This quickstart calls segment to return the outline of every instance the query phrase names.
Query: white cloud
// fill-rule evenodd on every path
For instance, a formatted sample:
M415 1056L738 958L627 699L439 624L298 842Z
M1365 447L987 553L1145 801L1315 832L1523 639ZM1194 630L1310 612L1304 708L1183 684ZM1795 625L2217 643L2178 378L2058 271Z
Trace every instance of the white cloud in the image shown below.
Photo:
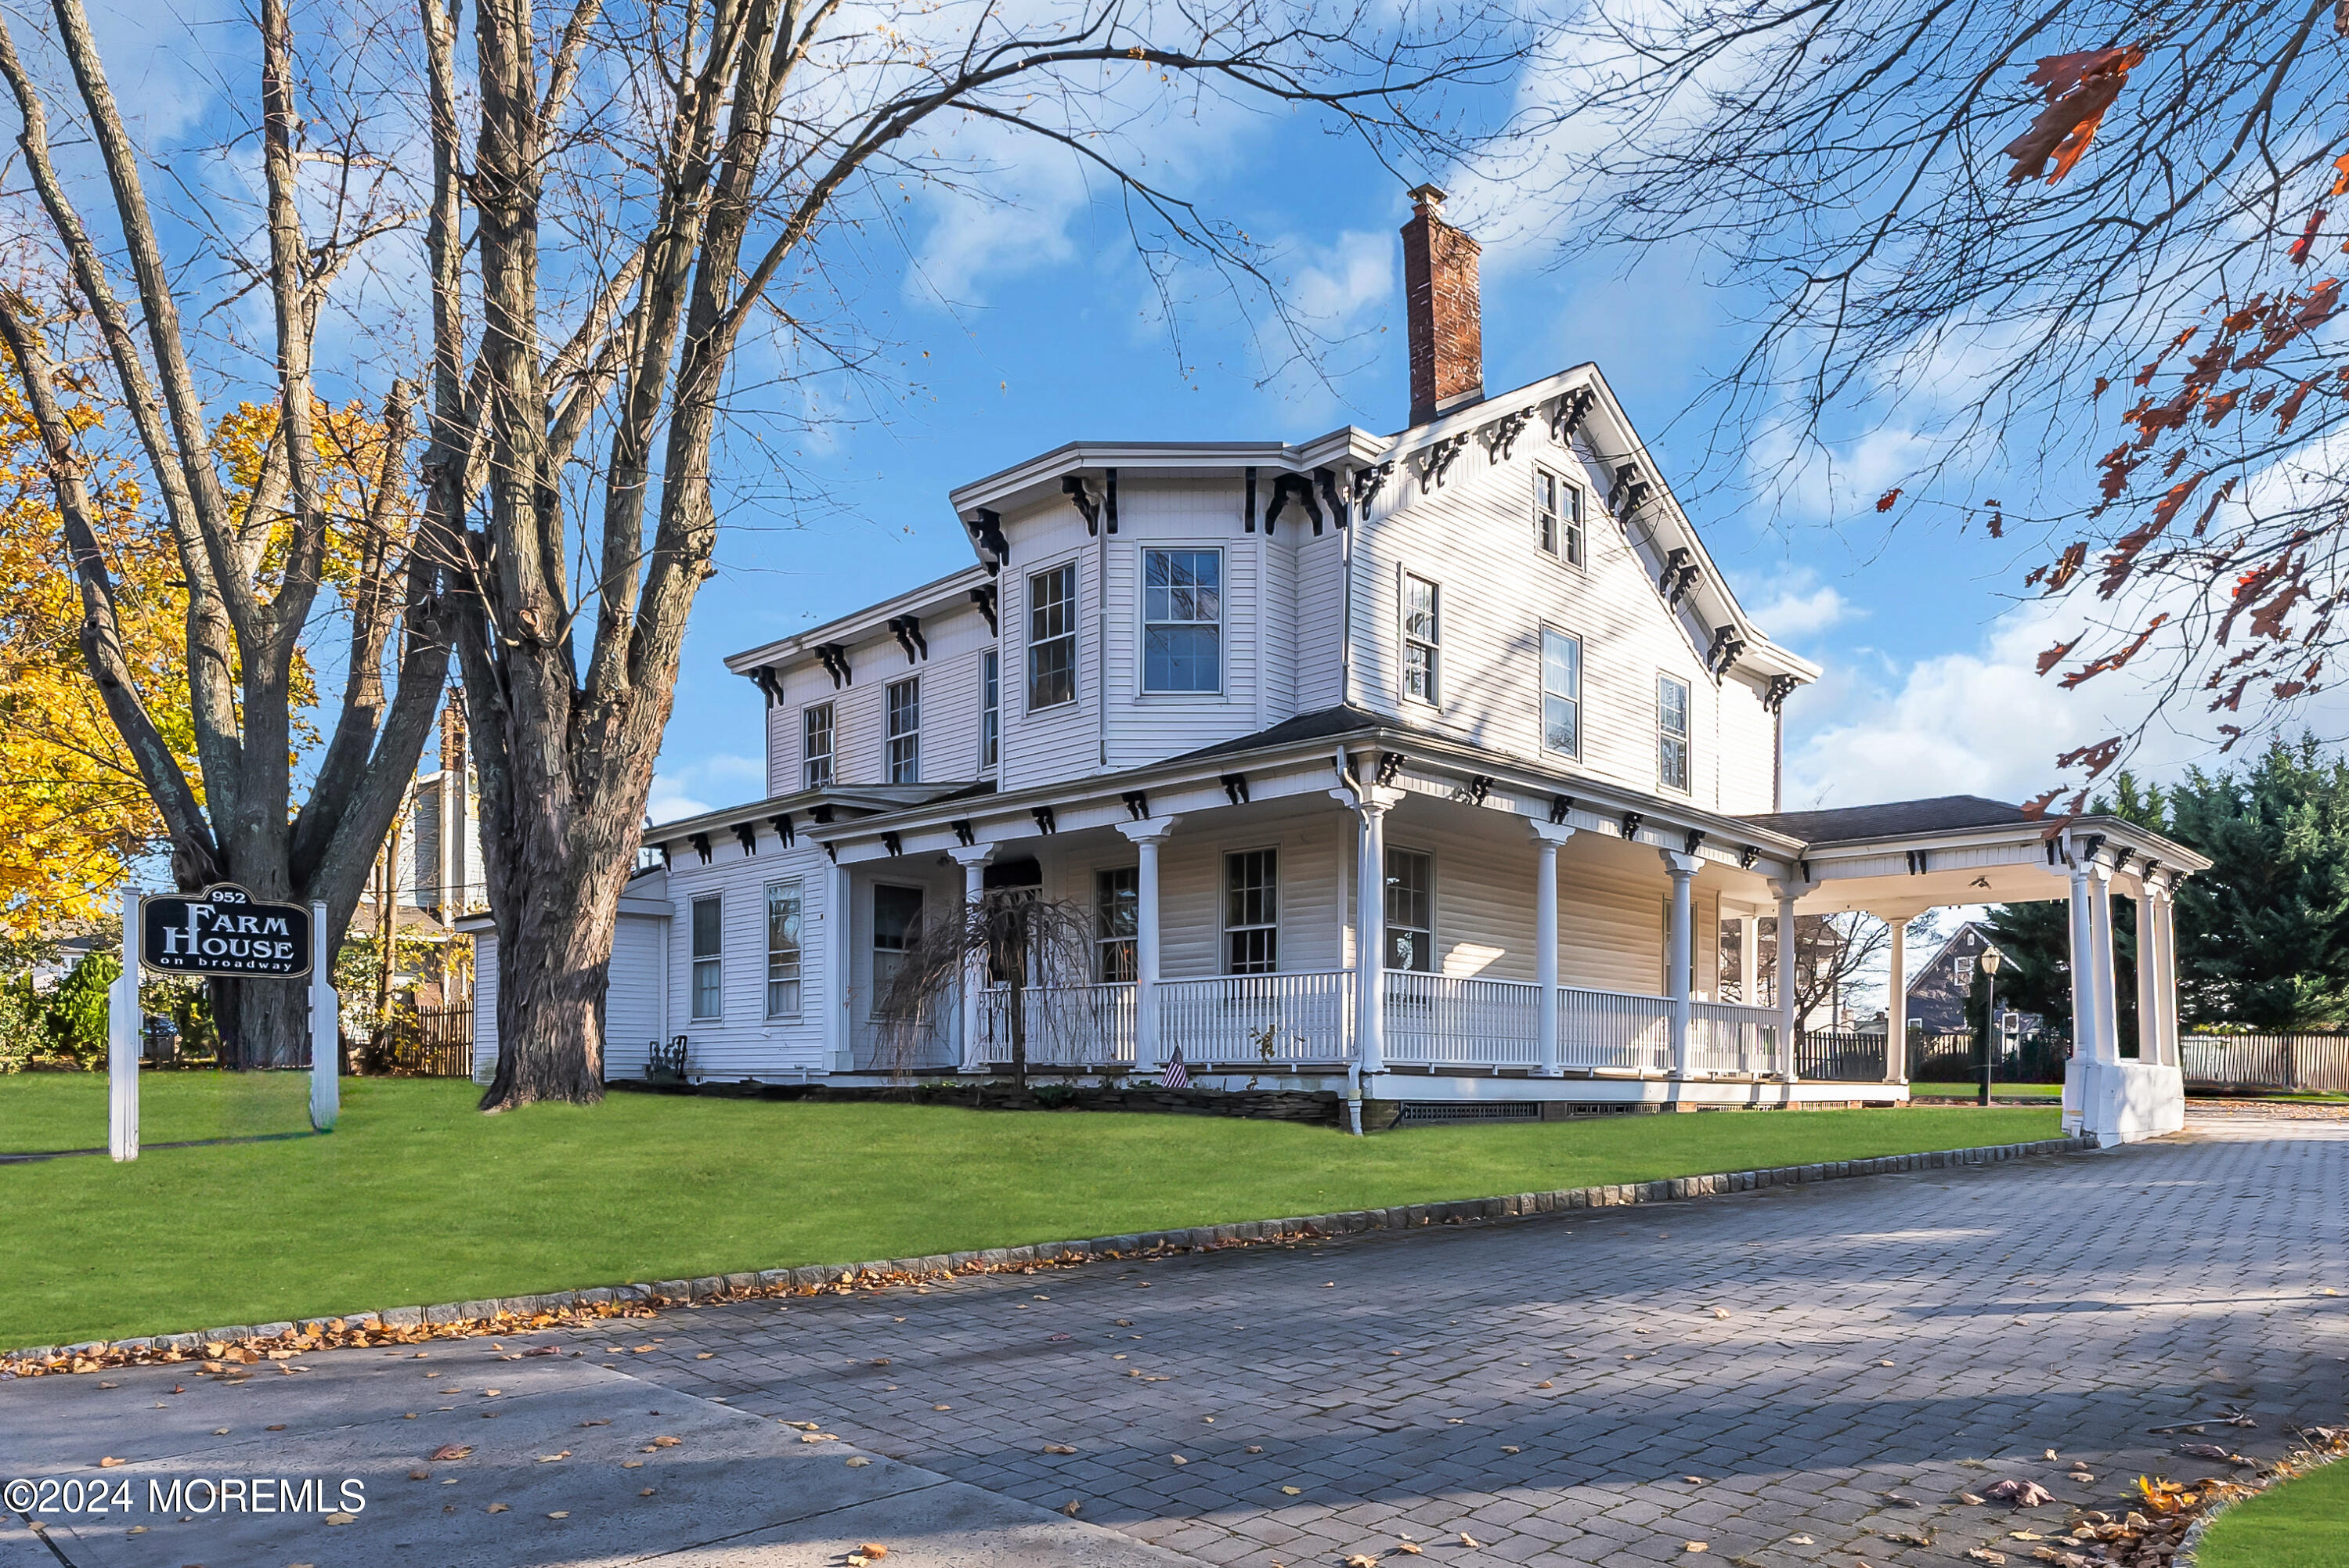
M667 764L657 771L649 792L647 813L657 825L675 821L731 804L765 797L765 764L760 758L720 752Z
M1772 640L1784 645L1800 638L1815 635L1846 621L1867 614L1831 584L1818 583L1816 571L1809 568L1790 569L1762 586L1759 593L1741 595L1754 621Z

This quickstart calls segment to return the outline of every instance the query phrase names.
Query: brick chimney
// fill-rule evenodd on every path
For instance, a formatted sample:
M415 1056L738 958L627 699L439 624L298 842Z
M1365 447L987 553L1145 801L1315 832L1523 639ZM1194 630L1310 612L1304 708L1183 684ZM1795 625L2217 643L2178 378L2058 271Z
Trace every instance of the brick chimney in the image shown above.
M1412 190L1415 214L1401 230L1403 245L1409 340L1412 425L1420 425L1482 398L1482 356L1478 272L1479 244L1465 233L1444 222L1440 215L1445 192L1430 183Z

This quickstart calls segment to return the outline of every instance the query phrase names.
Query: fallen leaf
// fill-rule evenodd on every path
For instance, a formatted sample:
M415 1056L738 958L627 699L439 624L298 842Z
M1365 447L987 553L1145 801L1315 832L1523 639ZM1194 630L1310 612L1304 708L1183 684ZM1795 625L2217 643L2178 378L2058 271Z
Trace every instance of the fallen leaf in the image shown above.
M657 1489L648 1487L640 1490L638 1496L645 1497L655 1495Z
M2241 1466L2251 1466L2253 1461L2220 1445L2206 1443L2189 1443L2179 1445L2179 1452Z
M1423 1555L1423 1549L1417 1544L1406 1540L1399 1542L1394 1550L1401 1553L1412 1555Z
M1185 1457L1179 1454L1170 1455L1171 1462L1177 1465L1186 1465L1189 1461Z
M1878 1363L1878 1367L1892 1367L1896 1364L1889 1359L1880 1359Z
M1554 1387L1554 1382L1551 1380L1545 1380L1535 1385L1536 1387L1547 1389Z
M1986 1548L1976 1547L1966 1549L1963 1554L1967 1559L1992 1564L2003 1564L2006 1561L2006 1554Z
M129 1461L122 1459L109 1456L101 1458L98 1463L98 1468L105 1469L118 1467Z
M673 1448L681 1445L681 1439L676 1436L662 1435L654 1437L651 1447L658 1449Z
M1042 1451L1052 1454L1073 1455L1078 1451L1074 1446L1061 1444L1046 1444Z
M557 1462L572 1456L572 1450L565 1449L555 1454L540 1456L538 1461L542 1463Z
M1789 1538L1790 1543L1801 1545L1810 1545L1816 1543L1815 1539L1806 1534L1796 1534Z
M2052 1494L2033 1482L2009 1478L2000 1480L1984 1489L1984 1495L1989 1498L2009 1501L2016 1508L2033 1508L2043 1506L2054 1501Z
M216 1429L212 1430L212 1435L220 1436L225 1436L230 1434L230 1429Z
M1711 1309L1712 1315L1715 1319L1723 1320L1730 1318L1733 1315L1727 1310L1718 1305Z
M546 1518L557 1520L569 1518L569 1511L556 1511L547 1513Z
M637 1460L623 1460L621 1468L632 1469L643 1467L643 1461Z
M946 1404L937 1404L933 1406L933 1410L941 1412L952 1410L952 1406Z
M869 1559L877 1561L887 1556L889 1549L886 1545L872 1542L867 1542L858 1546L857 1551Z
M1301 1495L1301 1489L1292 1485L1284 1485L1279 1489L1285 1495L1293 1496Z
M1344 1568L1378 1568L1378 1559L1373 1555L1359 1553L1348 1555L1344 1561Z
M147 1532L149 1527L140 1525L130 1527L126 1533L129 1535L135 1535Z
M1264 1450L1260 1445L1248 1445L1244 1450L1249 1454L1261 1454Z
M1521 1452L1521 1447L1514 1445L1506 1445L1502 1447L1501 1451L1506 1454L1516 1454Z
M1685 1475L1681 1478L1686 1484L1702 1485L1706 1484L1706 1478L1696 1475Z
M695 1358L698 1360L713 1358L715 1353L705 1352L696 1354Z
M112 1389L119 1387L119 1383L102 1381L97 1386L101 1389Z
M1081 1506L1081 1500L1071 1499L1061 1508L1060 1511L1068 1516L1074 1517L1080 1512Z
M493 1514L509 1511L509 1506L502 1501L486 1506L485 1512Z
M427 1470L417 1470L409 1471L408 1479L411 1480L423 1480L430 1479L431 1472Z
M1690 1553L1701 1553L1709 1552L1710 1548L1707 1542L1693 1541L1683 1542L1683 1552Z
M864 1468L869 1466L872 1462L868 1458L862 1456L857 1456L849 1458L845 1462L847 1468Z
M1459 1540L1464 1546L1473 1549L1481 1547L1482 1543L1465 1532L1461 1532L1459 1535Z
M582 1428L589 1428L605 1426L610 1424L609 1418L601 1419L585 1420L579 1423Z
M2056 1460L2059 1457L2057 1451L2052 1448L2044 1449L2044 1457L2050 1460Z
M1961 1491L1957 1496L1957 1501L1966 1505L1981 1505L1985 1502L1985 1499L1973 1493Z
M336 1512L325 1515L324 1522L330 1526L348 1525L357 1522L356 1515L346 1512Z

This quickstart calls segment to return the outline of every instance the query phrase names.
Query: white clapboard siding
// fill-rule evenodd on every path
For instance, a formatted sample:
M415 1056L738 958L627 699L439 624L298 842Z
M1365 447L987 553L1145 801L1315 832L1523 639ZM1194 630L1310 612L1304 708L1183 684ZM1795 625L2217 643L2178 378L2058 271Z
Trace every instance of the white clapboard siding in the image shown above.
M487 1083L494 1074L498 1050L497 1002L499 987L499 942L493 930L484 930L474 934L473 1034L473 1076L477 1081Z
M669 934L663 946L668 1001L664 1034L688 1036L689 1071L718 1079L807 1071L822 1067L823 975L822 931L829 864L823 853L804 839L787 849L763 822L755 833L756 853L748 853L731 833L711 834L711 861L704 866L692 850L679 849L666 879L671 913ZM787 1017L768 1017L766 1011L767 948L766 893L768 883L798 881L802 903L801 1011ZM707 1020L691 1017L692 912L695 901L709 896L720 900L722 1016Z
M606 987L604 1037L604 1067L606 1078L639 1078L648 1066L650 1043L663 1037L665 1018L666 949L672 923L668 916L634 914L624 911L617 920Z
M1424 491L1414 468L1403 466L1355 541L1354 597L1358 701L1373 709L1490 748L1650 792L1657 791L1657 679L1666 673L1689 682L1693 698L1692 799L1717 809L1767 810L1753 783L1771 771L1773 734L1754 684L1733 677L1722 686L1703 669L1700 645L1710 638L1688 611L1669 609L1655 585L1658 563L1601 509L1605 483L1585 461L1535 432L1520 438L1515 457L1493 463L1475 442L1454 460L1443 487ZM1545 624L1582 641L1582 746L1579 758L1549 756L1540 747L1539 645ZM1441 676L1437 707L1401 698L1401 588L1405 572L1440 584ZM1536 463L1583 486L1587 568L1577 569L1537 549L1531 510ZM1735 748L1739 757L1725 766L1723 748Z
M1007 790L1091 776L1101 770L1102 541L1088 536L1082 520L1070 501L1061 500L1005 521L1013 557L998 580L1003 642L1004 696L1000 786ZM1029 713L1025 673L1028 623L1028 585L1031 576L1072 562L1078 569L1076 700Z

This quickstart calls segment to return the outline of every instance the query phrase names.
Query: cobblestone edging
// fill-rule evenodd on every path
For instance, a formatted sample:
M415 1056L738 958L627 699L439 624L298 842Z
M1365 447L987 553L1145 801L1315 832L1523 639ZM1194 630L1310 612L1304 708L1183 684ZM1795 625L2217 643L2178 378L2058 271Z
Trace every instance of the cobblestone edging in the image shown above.
M256 1326L232 1326L189 1333L0 1352L0 1371L11 1361L38 1364L107 1355L183 1353L347 1326L409 1328L507 1320L502 1332L514 1332L512 1318L573 1308L678 1305L818 1288L875 1275L881 1281L982 1274L1103 1258L1117 1259L1428 1225L1464 1223L1699 1198L1865 1176L1985 1165L2023 1158L2086 1151L2098 1147L2090 1135L2034 1141L1314 1215L856 1264L819 1265L338 1315Z

